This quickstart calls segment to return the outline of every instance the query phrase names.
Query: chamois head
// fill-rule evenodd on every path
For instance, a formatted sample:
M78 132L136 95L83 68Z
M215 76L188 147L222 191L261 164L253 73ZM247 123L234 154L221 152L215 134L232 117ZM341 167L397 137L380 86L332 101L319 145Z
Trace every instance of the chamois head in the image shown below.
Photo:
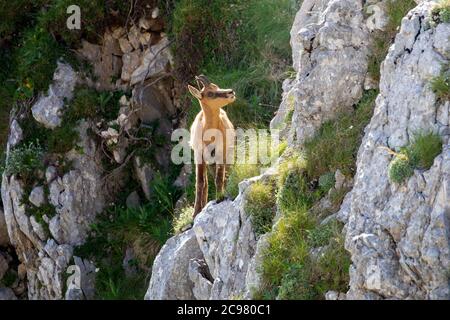
M201 76L196 76L197 83L201 89L200 90L188 84L188 88L191 94L196 98L204 105L214 108L221 108L229 104L234 102L236 98L234 91L231 89L220 89L217 85L213 83L204 75L199 75Z

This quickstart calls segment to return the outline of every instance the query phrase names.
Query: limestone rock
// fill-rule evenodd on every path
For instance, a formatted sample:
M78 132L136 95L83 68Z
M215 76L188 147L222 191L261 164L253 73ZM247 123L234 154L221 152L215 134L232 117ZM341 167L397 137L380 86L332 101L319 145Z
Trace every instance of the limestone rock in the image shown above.
M42 186L38 186L34 188L33 189L30 194L29 199L30 203L31 203L37 207L39 207L43 205L46 202L44 189Z
M144 83L143 85L138 85L133 89L132 100L137 110L137 115L142 122L146 124L151 124L157 120L169 117L175 114L176 110L167 92L160 88L151 84Z
M291 33L291 43L293 50L294 69L298 72L294 81L288 86L280 110L281 115L277 116L273 122L271 128L283 129L282 133L287 136L290 145L301 145L306 139L310 138L325 121L332 119L340 112L345 111L351 112L353 105L357 103L362 95L367 72L370 42L370 31L367 27L363 7L363 0L309 0L303 2L301 9L297 14ZM290 126L288 130L282 123L287 121ZM288 114L291 119L286 119Z
M246 191L251 184L267 177L259 177L246 182L240 186L241 192L234 202L229 200L218 203L210 202L195 219L192 229L170 239L162 249L156 258L147 297L153 299L229 299L235 297L248 297L246 282L250 262L254 257L257 240L252 227L250 219L243 210L243 204ZM175 281L182 281L180 286L175 285ZM176 290L182 290L183 294Z
M54 166L50 166L46 169L45 176L47 183L51 183L57 176L57 170Z
M129 194L126 200L126 204L127 208L139 208L141 205L139 194L135 191L133 191L133 192Z
M17 120L15 119L11 122L10 131L8 140L8 144L10 147L11 148L18 144L23 138L23 132Z
M35 217L26 213L27 207L21 202L25 192L23 184L17 177L3 174L1 191L4 208L4 217L12 245L15 249L19 259L26 271L28 299L62 299L64 295L63 275L72 256L73 246L83 243L87 236L87 233L97 214L103 210L105 192L101 177L102 171L98 164L96 143L87 133L92 124L82 120L78 126L80 139L78 143L83 153L72 150L65 155L67 161L72 162L72 169L61 177L57 177L56 167L49 166L46 172L46 179L49 183L49 203L55 207L56 214L53 218L43 216L44 222L37 221ZM50 234L56 240L50 239L42 223L48 223ZM24 288L20 282L15 289L18 293L23 292Z
M401 28L382 67L380 89L373 117L358 153L357 171L353 190L345 199L338 217L346 223L346 248L350 251L353 264L350 271L350 289L346 297L350 299L450 299L448 276L450 261L448 216L450 200L449 104L438 101L429 86L429 80L440 73L441 65L449 62L449 56L442 55L439 48L449 45L440 41L450 36L450 24L442 24L434 28L429 28L424 21L428 18L433 2L423 2L403 19ZM444 142L442 154L437 157L429 170L415 170L414 175L401 185L390 183L388 175L388 167L392 158L381 146L397 150L409 143L414 133L422 130L440 133Z
M94 264L87 260L76 256L74 256L74 265L69 266L66 272L72 275L68 277L67 289L65 295L65 300L90 300L94 299L95 295L95 277L97 270Z
M193 284L189 277L189 261L192 259L201 259L202 255L194 231L191 229L168 240L156 258L152 270L152 275L147 293L146 292L145 300L186 300L195 298L192 291Z
M191 259L189 263L189 279L193 282L194 286L192 290L194 296L196 300L206 300L210 299L211 291L213 284L211 281L213 281L209 272L208 266L204 260Z
M111 90L115 88L115 83L112 83L112 79L120 77L122 66L122 51L119 42L108 29L103 36L101 45L92 44L82 39L82 47L78 51L81 57L89 61L94 68L94 73L97 78L96 85L99 90Z
M169 41L167 38L163 38L156 44L146 49L140 66L132 73L131 80L131 85L144 81L147 79L156 77L162 74L166 69L172 59L169 50ZM137 42L139 43L139 38L137 38Z
M148 200L150 200L151 195L150 182L153 180L154 176L154 170L150 164L144 163L144 161L139 157L135 157L133 162L134 164L134 170L138 180L140 183L143 192Z
M14 293L12 289L8 288L0 288L0 300L17 300L17 298Z
M122 57L123 66L122 68L121 79L126 82L130 81L133 73L139 66L141 57L141 52L137 50L137 51L123 53L125 54Z
M73 91L78 80L78 76L71 66L62 62L58 62L57 68L53 76L53 81L46 95L41 95L33 106L32 109L32 114L35 119L46 127L52 129L60 125L62 120L61 117L64 104L64 99L70 100L73 95Z

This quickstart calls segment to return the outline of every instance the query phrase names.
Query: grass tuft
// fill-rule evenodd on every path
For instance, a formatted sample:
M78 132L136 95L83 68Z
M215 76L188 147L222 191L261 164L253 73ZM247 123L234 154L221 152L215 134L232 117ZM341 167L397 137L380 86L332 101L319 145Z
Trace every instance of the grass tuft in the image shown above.
M392 182L397 183L402 183L414 174L414 169L428 170L433 164L435 157L442 152L442 138L437 134L430 132L426 133L419 133L415 134L410 145L401 149L401 150L390 163L389 168L389 177Z
M254 232L258 236L268 232L271 228L276 209L275 207L274 186L270 183L265 183L258 181L250 186L248 191L244 208L245 212L251 217Z

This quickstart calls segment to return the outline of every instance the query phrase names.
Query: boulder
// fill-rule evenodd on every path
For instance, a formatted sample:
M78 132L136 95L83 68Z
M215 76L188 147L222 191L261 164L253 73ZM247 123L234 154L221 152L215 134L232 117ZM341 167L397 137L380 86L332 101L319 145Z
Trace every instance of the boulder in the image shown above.
M64 105L64 99L71 100L78 78L77 74L70 65L62 62L58 62L56 71L53 76L53 81L48 90L47 94L40 96L37 101L32 107L32 115L36 120L46 127L52 129L60 125L62 120L61 117ZM13 136L17 136L17 134L13 134ZM10 142L14 145L14 141Z
M42 186L41 186L34 187L29 196L29 199L30 203L31 203L37 207L39 207L43 205L46 201L44 189Z
M170 41L166 38L161 39L157 44L153 45L145 50L144 53L141 64L139 66L132 74L130 84L134 85L147 79L151 78L155 78L159 76L166 71L166 69L169 65L172 59L169 49ZM139 36L136 41L139 43Z
M14 293L12 289L8 288L0 288L0 300L17 300L17 298Z
M191 300L195 298L193 291L193 284L189 277L189 264L191 259L202 259L202 253L199 247L194 231L191 229L168 240L159 253L154 262L152 270L152 274L148 290L145 296L145 300Z

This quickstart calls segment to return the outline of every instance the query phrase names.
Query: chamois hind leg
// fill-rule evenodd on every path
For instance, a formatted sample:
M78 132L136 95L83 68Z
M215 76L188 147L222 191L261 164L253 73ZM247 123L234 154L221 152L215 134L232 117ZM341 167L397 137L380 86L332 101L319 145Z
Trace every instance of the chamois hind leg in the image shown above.
M216 167L215 179L216 193L216 199L218 200L222 200L224 196L225 179L225 175L226 167L224 164L217 164Z
M205 186L206 188L206 198L207 196L207 179L206 164L202 163L203 164L197 164L196 167L196 192L194 208L194 217L201 211L204 205L204 200Z
M205 207L208 201L208 167L205 163L204 168L204 180L202 196L202 209Z

